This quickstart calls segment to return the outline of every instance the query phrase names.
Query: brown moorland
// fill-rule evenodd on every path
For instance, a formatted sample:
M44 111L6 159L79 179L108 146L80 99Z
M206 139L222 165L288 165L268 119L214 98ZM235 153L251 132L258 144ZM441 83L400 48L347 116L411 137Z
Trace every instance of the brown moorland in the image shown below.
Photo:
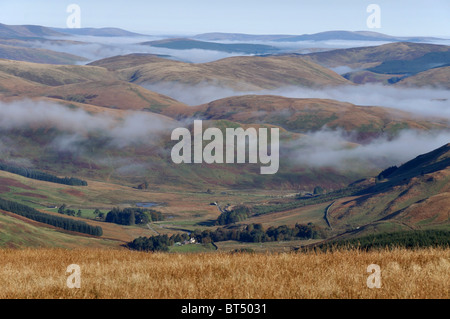
M450 89L450 66L435 68L421 72L406 78L402 80L394 85L400 86L411 87L428 87L446 89Z
M305 55L305 58L321 65L329 67L346 66L353 68L368 68L376 66L385 61L392 60L411 60L422 56L431 52L442 52L450 50L449 46L432 44L407 42L396 42L377 46L360 47L345 49L341 49L312 53Z
M291 85L307 87L315 87L331 85L353 84L331 70L300 57L273 56L261 57L256 56L242 57L232 57L206 63L188 63L170 60L153 56L147 56L132 54L130 55L109 58L93 62L88 65L103 67L116 72L124 80L139 84L166 83L189 84L187 85L206 84L220 86L242 91L268 89Z
M407 112L375 106L360 106L349 103L332 100L307 98L303 99L269 95L246 95L220 99L197 107L190 108L191 112L195 115L214 120L225 119L242 123L263 123L277 125L294 132L305 132L319 130L325 125L330 128L340 128L350 131L361 131L361 133L368 133L395 132L397 127L425 130L433 128L444 128L449 125L445 120L436 118L420 119L416 116Z

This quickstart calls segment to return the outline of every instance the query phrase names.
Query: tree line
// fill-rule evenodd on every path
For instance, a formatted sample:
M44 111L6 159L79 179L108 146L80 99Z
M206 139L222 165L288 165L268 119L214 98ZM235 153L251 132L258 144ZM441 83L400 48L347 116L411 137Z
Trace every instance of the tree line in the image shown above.
M96 236L102 236L103 232L102 228L99 226L94 226L90 225L83 221L75 220L68 218L43 213L33 208L16 202L0 199L0 209L46 224L67 230L72 231L88 234Z
M442 230L415 230L413 231L404 231L387 233L372 234L356 238L329 242L314 246L312 249L325 251L345 248L348 249L353 249L357 248L363 250L383 249L388 248L390 249L399 247L411 249L422 247L450 247L450 231Z
M323 237L322 230L321 228L311 223L306 225L302 224L297 224L293 227L283 225L276 227L272 226L266 229L263 228L261 224L251 224L238 228L238 227L230 229L224 228L218 228L215 230L194 231L193 234L197 241L202 243L217 242L231 240L243 242L260 242L283 241L302 239L314 239Z
M161 212L152 209L134 208L126 208L122 209L114 208L106 214L105 222L115 223L122 225L127 225L146 224L150 222L165 220Z
M168 251L170 246L187 239L191 237L195 238L197 242L205 244L210 243L231 240L243 242L257 242L282 241L301 239L319 238L323 236L320 228L310 223L306 225L296 224L293 228L285 225L275 227L271 227L264 229L261 224L249 224L244 227L231 229L221 228L214 230L206 230L202 231L197 229L191 234L176 234L169 237L168 235L162 235L146 237L139 237L128 243L127 247L134 250L147 251Z
M37 170L32 169L28 169L28 168L0 163L0 170L6 171L15 174L23 176L28 178L33 179L55 183L73 186L87 186L87 182L83 180L77 178L71 177L67 177L61 178L54 175Z

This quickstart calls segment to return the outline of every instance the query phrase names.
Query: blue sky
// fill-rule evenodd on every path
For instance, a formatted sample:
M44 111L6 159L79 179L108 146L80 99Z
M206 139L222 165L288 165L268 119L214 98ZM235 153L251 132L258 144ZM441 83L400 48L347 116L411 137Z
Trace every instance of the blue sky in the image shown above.
M297 34L312 33L331 30L366 30L401 36L441 36L450 37L450 0L444 0L273 0L167 0L163 1L143 0L68 0L0 0L0 22L6 24L36 24L55 27L66 27L66 20L69 14L65 11L68 5L74 3L81 7L81 27L117 27L139 32L150 33L192 34L207 32L228 32L262 34ZM367 5L374 3L381 7L381 29L369 29L366 24L367 17L371 14L366 12Z

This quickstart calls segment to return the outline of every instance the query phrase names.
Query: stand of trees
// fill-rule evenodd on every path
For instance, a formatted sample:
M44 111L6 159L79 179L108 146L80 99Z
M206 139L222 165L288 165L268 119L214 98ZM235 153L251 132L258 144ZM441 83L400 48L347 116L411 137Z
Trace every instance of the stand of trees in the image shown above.
M54 175L33 169L29 169L22 167L0 163L0 170L6 171L15 174L23 176L29 178L44 181L73 186L87 186L87 182L83 180L77 178L71 177L67 177L61 178Z
M66 208L66 205L64 204L58 208L58 213L63 214L70 216L74 216L81 217L82 213L81 210L79 210L76 212L75 210Z
M134 250L145 251L168 251L171 244L170 238L166 235L157 235L159 236L145 237L139 237L128 243L127 247Z
M293 227L291 227L284 225L276 227L270 227L264 230L261 224L250 224L242 228L229 229L223 228L219 228L213 231L205 230L201 232L197 230L193 233L197 241L202 243L226 241L228 240L232 240L244 242L259 242L282 241L301 239L308 239L321 238L322 236L320 228L311 223L307 225L297 224Z
M98 226L94 226L90 225L83 221L75 220L68 218L47 214L40 212L33 208L16 202L0 199L0 209L37 221L60 228L67 230L72 231L89 234L96 236L101 236L103 233L102 228Z
M216 222L217 225L226 225L237 222L242 221L248 218L251 214L251 212L249 208L241 205L242 206L237 206L231 211L226 211L221 213L217 219Z
M105 222L116 223L116 224L125 225L146 224L153 221L160 221L164 219L162 214L158 211L152 209L134 208L125 208L122 210L118 208L114 208L106 214Z

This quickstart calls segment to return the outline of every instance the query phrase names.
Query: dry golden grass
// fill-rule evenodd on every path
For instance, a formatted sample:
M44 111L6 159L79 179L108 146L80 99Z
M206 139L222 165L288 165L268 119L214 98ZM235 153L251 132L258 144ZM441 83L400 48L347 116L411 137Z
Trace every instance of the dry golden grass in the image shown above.
M0 298L140 298L184 299L261 298L273 299L287 298L448 298L450 283L450 249L399 250L366 252L345 250L329 253L234 254L224 253L180 254L146 253L123 250L78 249L74 250L52 249L0 250ZM66 284L69 274L65 271L70 264L78 264L81 269L81 288L68 288ZM366 272L369 264L378 264L381 268L381 288L367 288L367 279L370 274Z

